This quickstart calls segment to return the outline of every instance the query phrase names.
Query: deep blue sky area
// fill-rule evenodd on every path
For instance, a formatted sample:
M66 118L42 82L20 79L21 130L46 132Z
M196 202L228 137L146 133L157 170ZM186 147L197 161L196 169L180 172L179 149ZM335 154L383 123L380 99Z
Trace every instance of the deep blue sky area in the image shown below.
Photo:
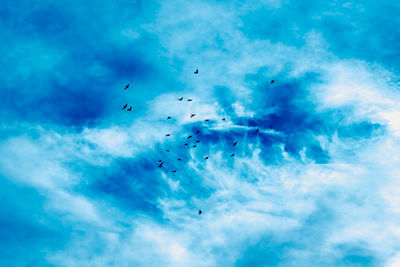
M0 266L263 266L291 267L336 266L400 266L400 199L398 195L400 188L400 62L400 1L302 1L280 0L245 1L90 1L6 0L0 4L0 196Z

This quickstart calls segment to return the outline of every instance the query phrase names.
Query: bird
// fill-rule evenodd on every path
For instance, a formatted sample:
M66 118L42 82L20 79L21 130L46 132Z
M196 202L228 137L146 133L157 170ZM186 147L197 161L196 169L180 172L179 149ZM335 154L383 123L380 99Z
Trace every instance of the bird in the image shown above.
M197 68L195 72L193 73L195 74L199 74L197 73L199 72Z
M170 134L166 134L166 136L170 136Z
M195 145L193 145L193 148L198 147Z
M208 155L207 157L206 155L205 160L209 159Z
M236 154L232 153L231 156L232 157Z
M195 114L191 114L190 118L191 116L191 118L197 115Z
M179 158L176 160L180 161L183 159Z
M167 120L173 118L169 116L168 115Z
M200 130L198 130L197 129L196 134L200 133Z
M274 80L271 80L271 84L275 83L274 82Z
M162 167L163 163L162 161L158 166L160 169Z
M188 99L187 101L192 101L192 99Z
M259 129L255 129L257 130L254 132L258 133L259 131Z
M188 135L188 139L192 138L191 134L189 137Z
M189 144L187 143L183 144L186 146Z
M235 146L236 146L238 142L239 141L234 141L236 142L232 145Z
M125 104L123 108L122 107L123 111L127 106L129 104Z
M199 143L200 141L201 140L196 140L196 143Z
M181 101L183 100L183 97L182 97L177 100Z
M209 119L205 119L205 121L209 121Z
M167 149L164 151L169 152L171 151Z
M172 172L174 173L178 170L174 170Z
M202 211L200 210L198 210L198 214L201 215L202 213Z
M130 106L130 108L126 111L131 111L132 110L132 106Z
M225 118L222 118L223 121L225 121Z
M157 161L160 162L162 162L162 160Z
M129 86L129 84L127 84L124 89L127 89Z

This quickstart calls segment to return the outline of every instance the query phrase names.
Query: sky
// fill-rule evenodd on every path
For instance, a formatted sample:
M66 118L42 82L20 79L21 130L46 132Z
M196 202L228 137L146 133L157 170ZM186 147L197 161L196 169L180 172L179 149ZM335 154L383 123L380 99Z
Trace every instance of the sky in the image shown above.
M0 196L0 266L164 266L168 267L247 266L309 267L320 266L400 266L400 49L400 2L395 0L341 1L304 0L216 1L58 0L4 0L0 7ZM121 109L125 104L133 107L131 112ZM159 159L165 163L158 169Z

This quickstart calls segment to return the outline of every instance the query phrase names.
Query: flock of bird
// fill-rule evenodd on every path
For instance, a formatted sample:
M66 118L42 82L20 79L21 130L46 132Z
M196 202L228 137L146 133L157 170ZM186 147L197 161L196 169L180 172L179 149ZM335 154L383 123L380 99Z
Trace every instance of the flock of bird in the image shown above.
M164 161L160 160L159 159L157 168L163 168L164 166ZM127 110L126 108L128 107L128 103L127 103L123 106L122 110L132 111L132 106L130 106ZM196 144L200 143L200 140L197 139L192 147L195 148L198 146ZM238 143L238 141L235 141L232 145L234 148ZM200 130L196 130L195 135L200 134ZM194 72L194 74L198 74L199 72L197 68ZM127 84L124 89L126 89L125 90L129 88L130 84ZM196 114L192 114L191 113L190 118L192 118L196 116ZM186 138L189 139L193 138L193 135L190 135ZM236 153L232 153L229 157L234 157ZM198 214L200 215L202 214L202 210L198 210ZM178 101L183 101L183 97L179 98L178 97ZM172 117L168 115L167 120L173 119L172 118ZM175 173L178 171L174 169L170 172ZM169 137L172 134L167 133L165 136ZM205 156L204 159L207 160L209 159L209 156ZM177 158L178 162L183 160L181 158ZM190 102L194 100L189 98L189 99L186 100ZM274 84L274 80L271 80L270 84ZM255 133L259 133L259 129L256 129ZM170 150L166 148L165 152L170 152ZM189 144L190 143L186 143L183 145L188 146ZM210 119L205 119L206 122L210 121L208 120ZM224 121L227 119L223 118L221 119Z

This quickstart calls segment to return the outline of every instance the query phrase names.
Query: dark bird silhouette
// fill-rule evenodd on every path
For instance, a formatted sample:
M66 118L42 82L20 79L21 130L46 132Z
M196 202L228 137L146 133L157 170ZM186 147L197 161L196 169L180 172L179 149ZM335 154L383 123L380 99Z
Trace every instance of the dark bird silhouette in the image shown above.
M183 97L182 97L177 100L181 101L183 100Z
M188 99L187 101L192 101L192 99Z
M180 161L183 159L179 158L176 160Z
M168 115L167 120L173 118L169 116Z
M122 107L123 111L127 106L129 104L125 104L123 108Z
M195 145L193 145L193 148L198 147Z
M200 141L201 140L196 140L196 143L199 143Z
M171 151L167 149L167 150L164 151L169 152Z
M188 135L188 139L192 138L191 134L189 137Z
M209 119L205 119L205 121L209 121Z
M199 72L197 68L195 72L194 73L194 74L198 74Z
M258 133L259 131L259 129L255 129L257 130L254 132Z
M195 114L191 114L190 118L191 116L191 118L197 115Z
M206 155L205 160L209 159L208 155L207 157Z
M160 169L162 167L163 163L162 161L158 166Z
M189 144L187 143L183 144L186 146Z
M196 134L200 133L200 130L198 130L197 129Z
M274 82L274 80L271 80L271 84L275 83Z
M236 154L232 153L231 156L232 157Z
M127 84L124 89L127 89L129 86L129 84Z
M200 210L198 210L198 214L201 215L202 213L202 211Z
M236 142L232 145L235 146L236 146L238 142L239 141L234 141Z
M166 134L166 136L170 136L170 134Z
M132 106L130 106L130 108L126 111L131 111L132 110Z
M223 121L225 121L225 118L222 118Z
M177 170L173 170L172 173L178 172L177 171Z
M157 161L160 162L162 162L162 160Z

